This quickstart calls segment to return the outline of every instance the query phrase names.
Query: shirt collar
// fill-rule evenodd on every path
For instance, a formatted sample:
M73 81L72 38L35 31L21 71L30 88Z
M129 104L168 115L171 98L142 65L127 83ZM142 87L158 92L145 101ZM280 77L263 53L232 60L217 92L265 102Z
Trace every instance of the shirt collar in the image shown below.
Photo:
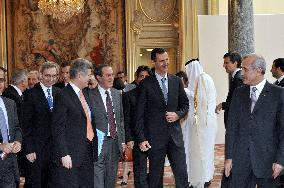
M98 84L98 88L100 93L103 94L105 94L105 91L108 91L110 95L111 93L111 92L110 88L106 90L99 85L101 84Z
M10 84L17 92L20 96L22 96L22 92L17 86Z
M50 89L51 93L52 91L52 87L49 87L49 88L45 86L45 85L40 82L40 84L43 90L46 91L48 89Z
M281 77L277 79L279 83L280 82L281 82L284 77L284 75L281 76Z
M256 87L259 92L261 92L263 89L265 85L266 81L266 79L263 79L260 83L255 86L250 86L250 91L252 91L252 88L255 87Z
M160 82L162 78L165 78L167 81L168 77L167 79L167 75L166 73L164 77L163 75L163 77L156 72L155 73L156 77Z
M234 78L236 74L239 70L240 70L242 69L238 68L232 73L232 78Z
M72 87L74 91L77 95L78 97L80 92L81 91L79 87L77 87L74 83L70 82L69 83L71 87Z

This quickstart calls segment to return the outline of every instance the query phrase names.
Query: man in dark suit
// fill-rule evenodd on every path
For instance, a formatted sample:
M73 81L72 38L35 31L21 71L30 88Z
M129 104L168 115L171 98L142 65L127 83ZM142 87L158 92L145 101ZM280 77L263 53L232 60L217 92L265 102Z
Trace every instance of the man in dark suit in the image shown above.
M275 83L274 84L281 87L284 87L284 78L283 80L284 76L284 58L278 58L274 60L272 65L271 72L273 77L277 79Z
M16 154L21 150L21 145L22 137L21 130L19 126L15 102L13 100L0 96L0 154L2 159L0 159L0 188L16 188L16 182L19 182L19 176L17 164L17 158ZM4 89L5 78L5 74L6 70L2 67L0 67L0 93L2 93Z
M53 114L52 132L54 147L54 154L53 158L56 164L55 174L55 183L52 187L65 188L63 187L74 188L82 187L87 188L93 188L94 184L94 169L93 162L97 160L97 141L96 128L94 120L94 114L91 108L94 104L90 102L88 90L84 91L82 90L88 86L88 82L91 74L92 65L89 61L79 58L73 61L70 68L70 75L71 81L55 98L55 104Z
M12 73L11 80L11 84L6 88L2 94L4 97L14 100L14 101L16 104L17 110L17 114L19 119L20 127L22 124L22 111L23 97L23 93L28 87L28 82L27 71L25 70L16 70Z
M148 187L147 176L147 157L146 153L140 150L138 141L135 135L135 128L136 120L135 122L136 110L136 102L138 93L138 89L137 87L123 94L123 108L124 112L125 132L125 139L128 147L132 149L133 149L133 164L134 180L134 184L136 188L146 188ZM139 66L136 71L136 80L138 84L145 78L151 75L151 71L149 67L147 66Z
M136 111L137 120L135 128L137 139L140 144L140 149L145 152L148 151L148 155L150 163L149 172L149 188L159 188L163 187L163 181L164 163L166 155L168 156L175 178L176 188L189 187L183 138L182 132L179 120L187 114L189 106L189 103L180 78L167 73L169 62L168 54L163 48L154 48L151 53L151 59L155 66L155 74L144 79L139 86L139 95L137 103L137 113Z
M228 74L229 74L230 79L229 84L229 89L227 97L225 102L223 102L217 105L215 111L218 115L221 109L224 110L224 119L225 129L226 127L226 121L227 123L229 109L233 94L234 90L239 87L242 86L243 82L242 81L240 65L241 67L241 56L237 53L227 52L223 57L224 61L223 66Z
M228 177L232 171L232 178L230 182L230 188L238 188L255 187L255 186L267 188L275 187L275 183L274 179L279 175L283 168L284 162L284 90L281 88L267 82L264 76L266 68L266 62L261 56L254 54L249 54L243 58L242 65L242 69L243 83L247 85L236 89L233 96L229 113L226 132L225 153L225 173Z
M28 76L28 85L29 89L35 87L33 86L39 82L39 72L36 70L31 70L33 71L29 71Z
M99 153L98 160L94 166L94 174L95 188L114 188L116 179L119 158L123 152L126 146L125 143L124 117L123 115L122 96L118 90L112 88L114 78L112 69L109 65L101 64L96 67L94 72L96 78L98 82L98 86L90 91L90 99L94 104L91 108L93 109L95 116L95 122L97 130L98 137Z
M60 66L60 76L61 80L55 84L54 85L54 86L62 89L63 88L67 86L67 85L70 81L70 72L69 74L70 68L70 62L68 61L64 61Z
M51 169L51 153L52 149L51 130L53 101L54 96L61 90L57 88L52 86L57 80L58 76L58 65L54 63L50 62L45 62L40 68L40 73L41 81L32 88L27 91L24 96L23 111L23 149L26 156L29 162L27 167L29 172L26 175L27 180L25 183L25 187L35 187L39 188L44 187L48 187L50 184L51 172L50 167Z

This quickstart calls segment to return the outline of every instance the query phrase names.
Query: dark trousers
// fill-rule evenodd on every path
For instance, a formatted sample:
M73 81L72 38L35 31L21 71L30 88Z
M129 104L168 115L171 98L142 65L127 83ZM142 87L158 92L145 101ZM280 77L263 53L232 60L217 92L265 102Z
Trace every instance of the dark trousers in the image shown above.
M92 143L88 141L86 141L88 145L87 153L84 156L82 163L79 167L73 167L70 169L68 169L62 166L58 166L54 164L53 165L54 170L52 171L54 172L52 178L53 179L52 184L52 188L93 188L94 184L94 171L93 156L93 152ZM71 155L71 159L72 161L72 157Z
M119 158L119 151L118 140L107 137L106 137L103 144L101 153L100 154L96 163L95 161L94 168L94 187L97 188L114 188L115 186L116 181L117 173Z
M184 145L180 146L176 145L170 136L167 146L164 148L158 148L156 149L152 147L149 151L149 159L150 163L149 170L149 187L152 188L163 188L164 163L166 155L168 156L175 179L176 188L187 188L189 187L188 180L188 176L186 166L186 162Z
M258 188L276 188L277 186L276 182L272 177L270 178L257 178L254 174L252 170L250 169L245 172L243 171L244 172L240 174L236 173L232 173L232 177L229 181L229 188L255 188L256 186L256 184Z
M140 150L139 145L136 141L133 150L133 166L134 178L134 182L135 188L148 188L149 186L148 187L147 169L147 153Z
M0 180L0 188L16 188L16 184L15 183L11 183L1 182Z

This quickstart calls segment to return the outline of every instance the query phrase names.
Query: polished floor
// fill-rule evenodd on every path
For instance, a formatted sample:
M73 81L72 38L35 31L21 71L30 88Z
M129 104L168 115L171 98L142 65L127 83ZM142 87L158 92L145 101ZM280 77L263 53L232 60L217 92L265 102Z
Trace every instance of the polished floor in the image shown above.
M221 145L215 145L215 171L213 180L211 185L210 188L218 188L220 184L221 180L222 173L224 165L224 145L220 144ZM174 188L174 181L173 174L171 170L171 167L165 167L164 180L164 188ZM121 180L119 179L118 178L117 183L116 188L122 188L120 187L127 188L134 188L133 181L132 165L130 162L130 170L131 172L129 177L128 184L124 186L121 186ZM122 166L123 165L119 164L119 168L118 177L122 175ZM20 188L24 187L23 186L24 180L22 177L21 181L21 185Z

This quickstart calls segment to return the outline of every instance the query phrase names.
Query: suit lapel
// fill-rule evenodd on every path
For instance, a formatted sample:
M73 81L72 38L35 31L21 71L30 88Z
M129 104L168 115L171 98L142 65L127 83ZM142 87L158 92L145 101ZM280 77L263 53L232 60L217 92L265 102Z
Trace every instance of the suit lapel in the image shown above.
M158 97L165 106L166 106L166 104L161 88L157 79L155 75L153 75L151 79L152 87L155 92L158 96Z
M74 102L75 107L78 107L80 111L84 114L84 118L85 117L85 113L80 100L78 96L73 89L71 85L67 85L66 88L70 96L72 102Z
M8 120L9 135L12 135L12 137L8 138L9 140L14 138L13 137L12 133L13 133L14 126L13 128L12 114L14 114L14 112L12 112L12 107L7 103L6 99L2 97L2 99L4 103L6 109Z
M266 101L267 95L269 94L270 90L270 86L268 82L266 81L265 85L262 91L259 96L254 108L252 113L255 113L262 105L263 107L263 105Z
M103 109L104 114L107 115L107 114L103 101L102 96L101 96L98 88L97 86L94 90L94 100L95 104L93 104L99 108L99 109Z
M39 102L44 105L44 108L49 111L50 111L47 99L46 99L43 89L40 84L40 83L37 84L33 87L36 89L37 93L38 96L40 101Z
M172 76L168 74L168 99L167 104L170 104L171 102L171 98L172 100L174 94L173 91L175 91L171 88L173 88L175 83L174 84L174 80Z

